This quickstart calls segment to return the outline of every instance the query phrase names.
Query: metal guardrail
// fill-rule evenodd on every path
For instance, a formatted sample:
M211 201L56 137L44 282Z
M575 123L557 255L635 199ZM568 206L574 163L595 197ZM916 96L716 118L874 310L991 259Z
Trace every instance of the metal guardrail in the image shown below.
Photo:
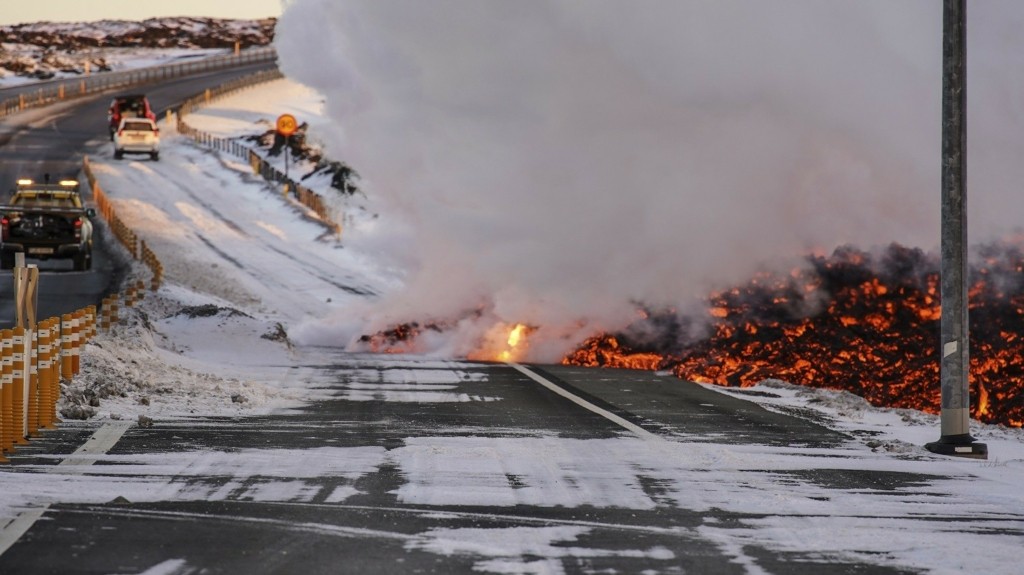
M40 82L36 89L0 101L0 120L28 109L40 107L75 98L91 95L118 88L136 87L171 79L251 64L276 61L277 55L273 48L257 48L241 51L237 53L125 71L92 74L79 78L73 78Z
M81 347L96 334L96 306L88 306L72 313L35 321L34 292L38 277L38 268L20 265L15 268L16 291L25 292L19 300L25 307L24 313L19 313L19 324L11 329L0 330L0 432L0 464L9 460L3 455L12 453L20 446L28 443L28 439L40 435L42 431L55 428L59 422L57 408L61 393L61 385L67 385L80 371Z
M185 101L178 110L177 129L180 134L190 138L197 143L234 156L247 161L252 167L253 171L267 181L282 186L283 195L293 194L296 201L312 211L336 235L341 238L343 214L336 214L320 194L299 184L265 160L252 148L240 144L237 140L221 138L194 128L184 121L184 117L217 99L228 96L245 88L285 77L279 70L271 70L248 75L207 90L203 93Z

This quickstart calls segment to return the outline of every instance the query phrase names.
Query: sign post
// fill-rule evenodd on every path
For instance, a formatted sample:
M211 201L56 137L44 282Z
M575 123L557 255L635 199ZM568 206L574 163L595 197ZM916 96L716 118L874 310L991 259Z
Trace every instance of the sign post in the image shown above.
M290 114L283 114L278 117L276 124L276 132L285 139L285 178L288 179L288 173L290 138L298 129L298 124L296 118Z

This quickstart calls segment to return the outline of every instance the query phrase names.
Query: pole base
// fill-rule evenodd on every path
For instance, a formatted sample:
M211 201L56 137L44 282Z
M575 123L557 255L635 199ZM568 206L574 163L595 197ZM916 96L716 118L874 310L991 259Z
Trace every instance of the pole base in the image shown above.
M927 443L924 447L930 452L942 455L980 459L988 459L988 450L986 444L975 442L973 437L968 434L943 436L938 441Z

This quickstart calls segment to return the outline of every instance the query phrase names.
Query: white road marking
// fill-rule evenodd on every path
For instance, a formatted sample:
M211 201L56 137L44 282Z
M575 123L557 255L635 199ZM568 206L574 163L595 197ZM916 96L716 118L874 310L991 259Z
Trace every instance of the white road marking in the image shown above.
M58 473L82 473L73 467L77 466L90 465L94 463L104 454L108 452L131 426L131 422L117 422L107 424L96 431L88 440L69 456L59 463L58 467L52 471Z
M573 394L536 373L521 365L513 362L507 362L508 365L557 394L566 398L580 406L607 419L646 440L665 441L665 439L646 430L624 419Z
M81 446L73 453L58 464L51 472L55 473L72 474L84 473L81 467L90 465L99 459L101 455L109 451L132 425L130 422L118 422L105 425L99 429ZM31 509L21 513L0 530L0 556L18 541L49 508L50 504L45 504L40 507Z

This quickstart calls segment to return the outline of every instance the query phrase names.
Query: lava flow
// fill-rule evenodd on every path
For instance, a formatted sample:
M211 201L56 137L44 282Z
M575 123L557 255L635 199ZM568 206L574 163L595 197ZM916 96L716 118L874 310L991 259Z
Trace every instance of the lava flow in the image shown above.
M760 274L747 284L710 296L708 318L687 318L672 312L648 312L645 318L617 333L590 338L563 360L564 364L670 370L681 379L727 386L751 386L770 377L812 387L848 390L878 406L915 409L938 414L941 396L939 359L940 307L938 260L919 251L893 244L877 257L851 247L840 248L830 256L808 256L808 267L787 274ZM1024 261L1020 245L1004 243L983 246L969 274L970 400L972 417L983 422L1024 427Z

